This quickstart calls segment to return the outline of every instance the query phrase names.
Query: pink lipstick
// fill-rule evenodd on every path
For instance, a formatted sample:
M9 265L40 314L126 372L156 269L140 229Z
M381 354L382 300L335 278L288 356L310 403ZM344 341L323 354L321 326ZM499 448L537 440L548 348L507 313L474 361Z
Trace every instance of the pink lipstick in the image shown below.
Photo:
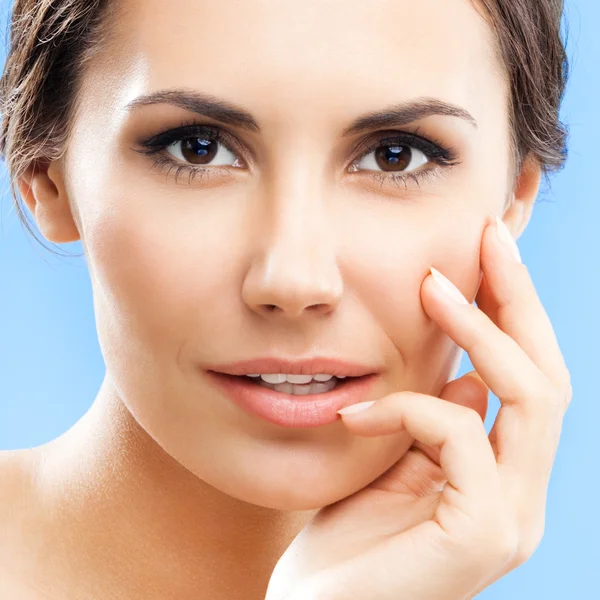
M373 399L369 396L379 376L378 372L360 376L346 376L342 379L338 379L333 389L324 392L300 395L282 392L265 386L261 379L244 375L235 375L209 370L206 372L214 383L239 407L270 422L284 427L299 428L317 427L332 423L341 418L336 411L346 406ZM277 373L272 368L262 371L253 366L254 373ZM333 374L332 369L324 370L321 362L321 369L317 372ZM286 373L293 372L288 363Z

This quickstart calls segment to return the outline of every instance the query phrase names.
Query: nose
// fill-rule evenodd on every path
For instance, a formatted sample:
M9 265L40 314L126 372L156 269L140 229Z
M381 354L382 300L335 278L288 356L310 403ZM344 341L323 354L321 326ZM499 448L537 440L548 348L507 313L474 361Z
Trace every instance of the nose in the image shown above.
M280 210L280 218L276 218L273 211L268 219L262 219L260 223L260 249L254 253L253 260L244 282L242 292L243 300L250 309L262 316L296 320L307 315L321 316L333 311L340 302L343 291L343 281L337 264L334 238L331 225L312 204L310 208L305 205L304 211Z

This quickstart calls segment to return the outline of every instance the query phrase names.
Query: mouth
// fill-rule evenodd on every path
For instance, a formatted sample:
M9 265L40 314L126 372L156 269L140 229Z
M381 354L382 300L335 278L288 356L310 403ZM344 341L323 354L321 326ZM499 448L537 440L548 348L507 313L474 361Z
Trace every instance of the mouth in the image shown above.
M248 360L237 361L227 364L204 364L203 368L214 372L238 376L242 375L263 374L284 374L291 375L290 380L295 383L305 383L305 380L294 381L296 375L312 375L314 379L320 379L319 374L327 374L341 379L347 376L358 377L383 371L381 365L364 363L343 358L319 356L300 358L286 358L279 356L272 356L260 357ZM273 383L279 383L278 379L274 378ZM269 377L265 378L269 381Z
M375 384L380 378L380 374L376 373L359 376L333 377L327 382L312 381L306 384L298 384L287 382L279 384L271 384L256 376L234 375L209 370L205 371L217 387L226 393L233 403L247 412L279 426L297 428L316 427L333 423L341 418L337 410L362 401L372 399Z
M237 375L233 375L222 373L218 374L245 383L253 384L258 387L264 387L280 393L296 396L302 396L323 394L350 384L355 381L364 379L371 375L355 376L346 376L342 377L334 376L327 381L318 381L313 378L309 383L292 383L287 381L276 384L265 381L259 376Z

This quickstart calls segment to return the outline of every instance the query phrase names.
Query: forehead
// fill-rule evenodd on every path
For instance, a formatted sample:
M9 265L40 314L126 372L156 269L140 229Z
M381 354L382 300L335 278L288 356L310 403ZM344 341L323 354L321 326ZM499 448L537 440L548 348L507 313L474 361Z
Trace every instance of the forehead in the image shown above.
M120 0L117 22L116 43L104 68L118 73L120 102L121 106L137 95L173 87L188 87L238 102L254 113L290 120L291 113L300 119L303 113L314 115L316 108L352 112L398 102L416 96L431 96L463 105L478 119L481 114L503 106L505 98L501 69L494 57L493 32L471 0L374 0L367 2L340 0L304 0L300 2L272 0Z

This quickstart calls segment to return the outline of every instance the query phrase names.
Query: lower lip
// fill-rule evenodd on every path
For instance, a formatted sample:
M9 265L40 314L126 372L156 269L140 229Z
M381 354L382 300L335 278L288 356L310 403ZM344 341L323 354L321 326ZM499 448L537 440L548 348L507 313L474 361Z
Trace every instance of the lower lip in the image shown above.
M378 377L377 373L348 380L328 392L305 395L294 395L276 391L252 382L248 378L229 375L207 370L208 374L228 395L241 408L270 422L284 427L299 428L317 427L330 424L341 418L337 410L347 406L368 400L368 396Z

